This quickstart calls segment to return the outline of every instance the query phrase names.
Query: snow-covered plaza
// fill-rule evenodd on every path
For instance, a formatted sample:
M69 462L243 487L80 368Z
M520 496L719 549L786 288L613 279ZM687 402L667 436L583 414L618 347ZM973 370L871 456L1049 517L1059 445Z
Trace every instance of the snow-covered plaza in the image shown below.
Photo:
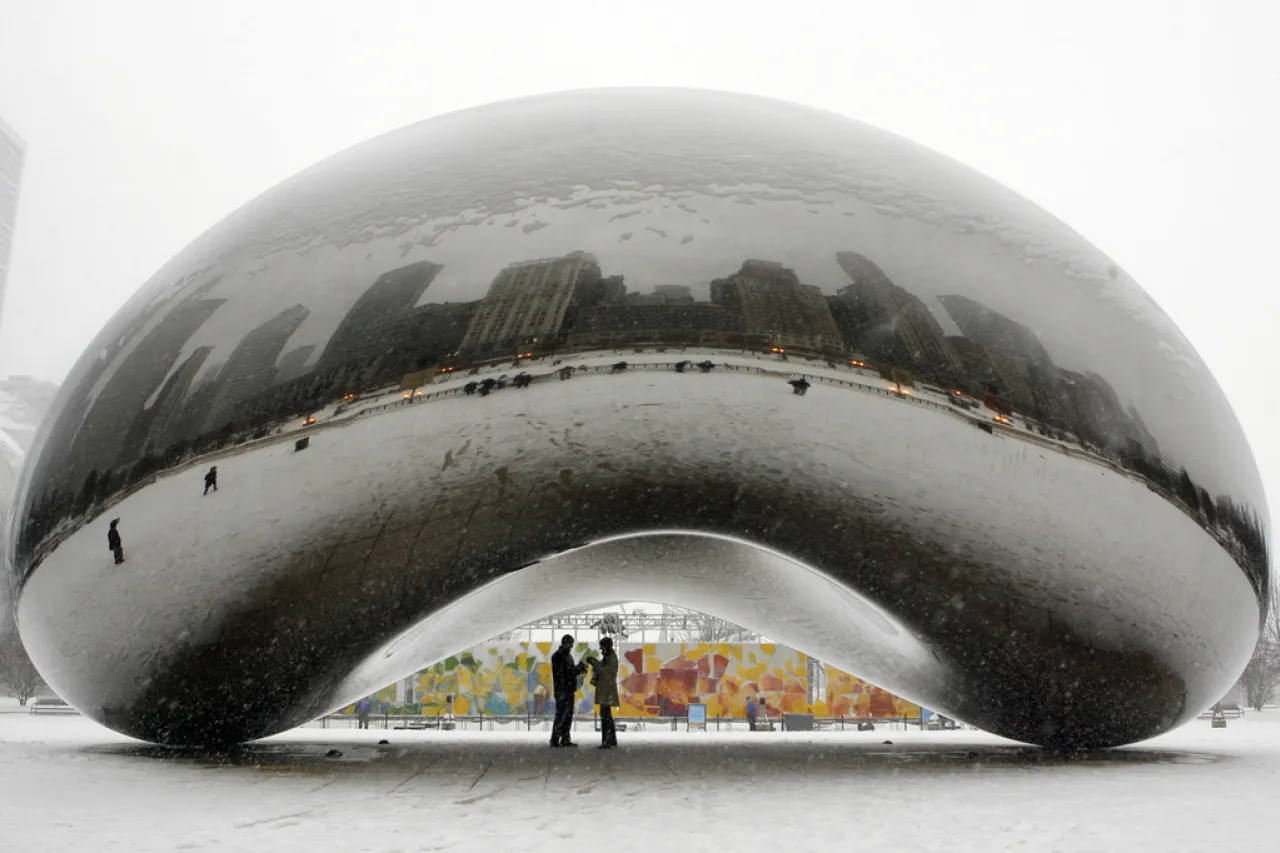
M804 733L624 732L618 751L595 750L591 731L578 731L579 750L548 750L545 733L301 728L226 754L156 748L125 738L76 715L33 716L11 704L0 705L0 836L5 850L109 851L392 851L627 850L662 851L1037 851L1237 851L1274 849L1280 840L1271 811L1280 787L1280 710L1249 715L1215 731L1204 719L1143 745L1064 757L974 731Z

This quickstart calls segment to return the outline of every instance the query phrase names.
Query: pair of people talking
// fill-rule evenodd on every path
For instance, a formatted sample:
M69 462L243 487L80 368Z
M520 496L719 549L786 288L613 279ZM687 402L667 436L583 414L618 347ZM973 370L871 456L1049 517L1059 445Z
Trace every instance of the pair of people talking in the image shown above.
M611 637L603 637L600 641L600 657L585 657L575 663L572 652L575 641L572 635L565 635L551 659L555 713L550 743L552 748L577 746L571 739L574 699L578 684L578 677L590 668L595 692L595 701L598 706L602 738L601 749L617 748L617 740L613 709L620 705L617 681L619 664Z

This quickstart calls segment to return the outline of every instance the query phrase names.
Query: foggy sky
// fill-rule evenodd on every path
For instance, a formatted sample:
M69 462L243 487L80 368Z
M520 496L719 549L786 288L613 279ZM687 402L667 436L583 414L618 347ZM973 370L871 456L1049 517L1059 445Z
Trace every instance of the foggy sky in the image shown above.
M1280 318L1280 260L1273 246L1280 231L1280 64L1272 39L1280 29L1280 6L1269 2L1005 4L989 3L645 3L642 7L579 3L276 2L188 4L128 0L112 3L0 0L0 113L28 145L0 350L0 375L27 373L59 381L104 322L159 266L221 216L307 165L373 135L449 110L542 91L618 85L674 85L736 90L793 100L859 118L939 150L1001 181L1074 227L1130 273L1174 319L1218 377L1243 424L1273 495L1280 489L1280 437L1269 373L1272 336Z

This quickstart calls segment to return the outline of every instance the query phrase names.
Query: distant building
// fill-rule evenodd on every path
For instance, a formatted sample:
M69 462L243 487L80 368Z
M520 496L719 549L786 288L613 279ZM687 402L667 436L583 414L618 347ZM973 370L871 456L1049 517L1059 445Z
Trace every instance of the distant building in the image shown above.
M21 178L25 153L25 146L15 132L0 119L0 328L3 328L3 308L14 234Z
M752 259L745 261L737 274L711 282L711 302L741 315L744 333L759 339L762 345L816 353L842 350L841 336L826 300L817 286L800 284L794 271L776 262Z
M29 450L36 431L52 404L59 388L54 383L23 375L14 375L0 381L0 428L12 443L24 453Z
M634 293L625 295L625 301L631 305L668 305L693 304L694 300L689 287L678 285L658 285L651 294Z
M695 302L655 303L634 303L629 300L621 304L598 305L584 313L576 324L568 342L572 349L595 348L612 348L625 345L679 345L692 344L734 346L745 346L744 328L741 313L722 305Z
M693 301L690 287L685 285L668 284L654 286L654 294L666 298L669 303L688 302Z
M519 349L557 338L564 330L566 315L576 297L594 302L608 300L610 292L621 289L621 279L603 279L599 265L593 256L583 252L574 252L563 257L513 263L499 272L479 306L463 338L460 349L465 352L479 354L494 352L515 354Z

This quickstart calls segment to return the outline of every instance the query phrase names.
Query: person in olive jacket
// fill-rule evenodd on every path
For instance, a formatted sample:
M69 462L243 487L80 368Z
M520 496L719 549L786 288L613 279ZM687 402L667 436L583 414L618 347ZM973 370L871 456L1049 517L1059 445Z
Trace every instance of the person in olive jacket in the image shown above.
M593 684L595 688L595 701L599 708L602 743L600 748L617 748L617 738L612 709L620 705L617 681L619 662L613 647L612 637L605 637L600 639L601 658L588 660L593 672Z

